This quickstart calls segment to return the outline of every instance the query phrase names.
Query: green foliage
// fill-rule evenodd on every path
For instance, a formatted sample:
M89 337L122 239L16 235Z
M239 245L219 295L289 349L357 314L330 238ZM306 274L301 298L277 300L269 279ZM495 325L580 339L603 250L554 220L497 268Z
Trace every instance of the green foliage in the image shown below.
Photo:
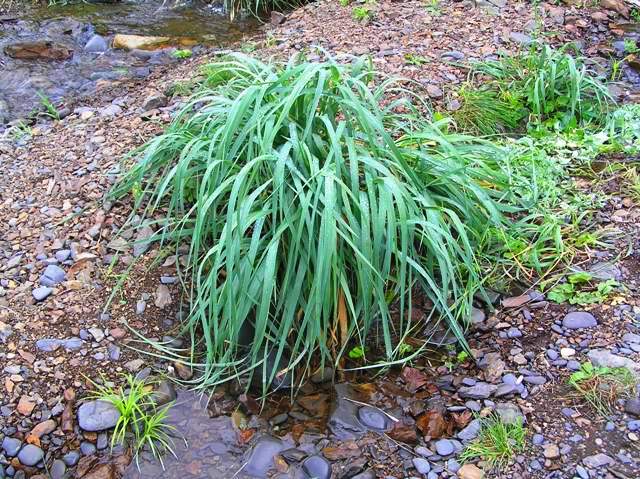
M457 127L466 132L482 135L494 135L515 130L526 115L526 111L518 98L515 97L508 92L485 87L476 88L473 84L468 83L459 88L458 95L460 106L452 115Z
M491 468L498 469L504 468L518 454L524 451L526 431L520 419L513 423L505 424L496 413L481 419L481 428L478 437L467 445L460 455L460 459L463 463L478 459L485 461Z
M590 304L603 303L615 289L619 284L613 280L608 280L595 284L592 275L587 272L580 272L571 274L567 278L567 282L556 286L547 293L547 297L551 300L558 303L568 302L571 304L586 305Z
M417 287L434 305L434 317L446 322L464 345L462 318L468 318L474 294L481 289L474 248L486 226L502 221L491 192L480 185L480 180L500 178L502 174L484 165L494 148L473 138L445 133L445 124L432 124L422 118L393 81L370 86L375 73L365 59L346 66L332 62L271 65L240 55L233 55L208 66L204 89L189 101L167 130L135 154L136 163L117 184L111 196L122 199L138 184L144 193L133 209L144 218L161 218L158 226L163 242L177 246L187 242L191 279L189 327L200 340L193 348L206 350L199 385L206 386L243 374L258 374L266 390L277 372L263 367L270 355L288 364L289 371L302 377L312 361L334 363L332 332L345 331L336 352L338 356L377 337L385 361L397 360L399 345L416 325L410 320L411 296ZM241 333L251 332L248 346L242 346ZM398 100L382 102L395 90ZM343 297L344 311L338 309Z
M568 382L588 404L594 408L597 413L605 417L609 416L617 400L621 398L635 397L637 385L634 373L628 369L623 367L618 368L600 367L594 367L589 361L582 364L580 369L571 375Z
M351 2L351 0L339 0L340 5L344 7L348 6Z
M625 39L624 42L624 52L628 54L635 54L639 52L640 50L635 40L631 39Z
M441 15L441 10L440 1L438 0L427 0L425 4L426 9L429 14L436 17Z
M634 20L633 21L637 23L640 22L640 9L636 8L632 8L630 13L630 17Z
M171 54L174 58L179 59L186 59L191 58L193 54L191 50L187 49L176 49L178 50L174 50Z
M348 353L349 358L354 360L361 359L365 357L365 352L363 347L361 346L355 346L355 347L351 349Z
M357 6L352 9L352 17L357 21L363 22L367 22L371 20L372 14L371 10L365 7Z
M424 64L429 63L429 59L425 57L420 55L416 55L411 53L408 53L404 55L405 62L410 65L412 65L419 66Z
M54 120L59 120L60 116L58 110L48 97L42 92L38 91L37 94L40 100L40 104L44 109L44 114L50 118Z
M504 56L498 60L483 61L473 65L473 75L488 75L492 80L488 86L500 91L508 91L515 98L520 100L529 113L529 127L537 129L543 128L564 131L591 124L600 125L605 124L612 101L605 82L593 72L588 70L582 57L574 57L569 52L570 44L558 50L546 45L533 44L531 48L510 56Z
M173 442L171 435L175 431L175 427L166 423L166 420L171 403L163 407L157 407L152 400L152 385L129 374L125 376L126 382L126 388L121 387L117 389L104 385L100 385L87 378L92 383L96 390L90 398L109 402L119 411L120 415L113 432L111 443L112 448L117 444L126 444L129 437L131 439L131 443L136 460L145 447L157 458L162 462L162 455L168 452L173 454L172 446Z

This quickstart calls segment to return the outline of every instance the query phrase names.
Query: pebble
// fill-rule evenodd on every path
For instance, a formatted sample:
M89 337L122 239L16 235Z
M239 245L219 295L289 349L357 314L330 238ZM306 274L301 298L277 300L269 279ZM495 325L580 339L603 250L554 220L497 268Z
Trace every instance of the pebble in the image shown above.
M579 312L571 312L565 316L562 322L562 327L569 329L580 329L589 328L597 326L597 322L595 317L591 313L578 311Z
M413 458L412 462L416 470L421 474L428 474L431 470L431 466L428 460L424 459L425 458L415 457L417 458Z
M79 461L81 456L79 452L80 451L71 451L67 453L62 457L63 462L69 467L72 467L76 465Z
M78 423L82 430L93 432L99 432L114 427L120 417L118 410L109 402L98 400L83 403L78 410Z
M548 459L555 459L559 457L560 455L560 450L557 444L548 444L544 446L543 455Z
M22 445L21 441L17 439L9 437L5 437L2 442L2 448L6 455L10 457L13 457L17 455Z
M603 453L599 453L597 454L585 457L582 461L585 466L589 468L598 468L604 466L609 465L615 462L613 458Z
M540 434L534 434L532 440L533 444L536 445L541 445L544 441L544 436Z
M49 287L43 286L36 288L32 291L32 295L35 300L38 301L42 301L48 297L49 296L50 296L53 291L53 289Z
M479 433L481 428L481 422L477 419L473 419L465 428L458 432L457 436L460 440L465 441L470 441L476 438Z
M445 439L440 439L435 444L436 452L441 456L446 456L451 455L455 451L455 447L451 440Z
M363 406L358 411L358 418L363 425L369 428L377 430L385 430L387 427L387 423L386 416L379 410L375 408L367 406Z
M50 472L51 479L64 479L65 477L67 465L61 460L57 459L53 463L51 467Z
M48 265L40 278L40 283L44 286L48 287L52 287L62 282L66 279L66 275L65 271L56 265Z
M630 399L625 402L624 411L628 414L632 415L633 416L640 417L640 398L632 398L634 399Z
M38 464L44 457L44 453L42 449L32 444L27 444L19 451L18 458L21 464L28 466L34 466Z
M94 455L96 452L96 447L93 443L86 441L84 441L80 443L80 449L83 455L87 456Z

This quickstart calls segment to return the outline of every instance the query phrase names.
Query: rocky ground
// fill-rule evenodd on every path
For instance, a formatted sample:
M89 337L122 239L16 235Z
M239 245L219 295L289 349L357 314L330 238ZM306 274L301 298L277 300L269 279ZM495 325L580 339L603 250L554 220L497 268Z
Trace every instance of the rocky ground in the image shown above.
M204 57L158 68L145 80L104 81L95 96L68 103L68 115L62 121L37 123L25 136L10 128L0 143L0 290L0 477L83 477L93 479L120 477L233 477L235 473L305 478L446 477L481 478L483 464L461 464L456 455L478 434L480 417L495 410L506 422L524 418L527 428L527 448L501 473L487 471L484 477L543 478L640 478L640 405L636 399L620 403L612 417L603 418L584 405L566 384L567 377L586 360L605 365L627 365L640 374L640 271L637 253L640 206L618 187L603 189L607 204L597 217L602 226L613 225L622 231L613 246L580 259L580 267L624 284L625 289L601 305L582 309L551 303L534 290L519 296L496 298L496 308L478 303L469 339L476 360L445 367L438 357L422 359L381 379L346 375L347 383L332 384L333 370L319 371L291 405L288 394L271 396L263 411L234 385L215 391L208 404L182 391L173 418L190 444L161 469L153 460L143 459L140 469L127 465L131 457L108 446L115 412L87 399L93 381L120 384L122 373L189 379L192 372L182 364L140 354L136 333L180 347L184 339L178 337L182 296L175 269L180 257L145 245L153 230L135 222L118 235L130 211L127 204L112 204L104 199L125 154L164 128L183 100L165 95L175 83L189 78ZM552 42L579 41L597 63L614 51L624 32L619 26L627 12L622 2L603 1L604 9L542 4L538 18L530 4L479 0L476 6L464 3L381 2L367 6L372 10L368 24L352 20L351 9L330 1L309 5L283 18L275 14L265 34L242 47L263 56L286 56L297 51L318 56L317 46L331 53L371 54L378 69L417 80L431 98L446 106L467 72L464 63L527 44L541 27ZM164 400L176 397L170 381L159 386ZM633 99L634 89L623 86L616 91L622 99Z

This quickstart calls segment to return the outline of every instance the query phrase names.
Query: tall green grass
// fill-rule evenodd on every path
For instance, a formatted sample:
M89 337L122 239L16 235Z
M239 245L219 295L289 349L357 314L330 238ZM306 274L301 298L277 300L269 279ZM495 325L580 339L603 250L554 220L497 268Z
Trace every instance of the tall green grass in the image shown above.
M333 364L356 344L365 350L364 367L404 360L399 352L408 334L421 337L424 324L410 319L414 293L424 296L434 304L433 320L444 320L461 342L473 296L482 288L474 249L487 226L502 221L494 197L500 193L484 185L502 174L486 165L496 148L488 143L448 133L442 124L429 124L414 108L409 94L388 81L373 83L374 75L369 63L361 59L345 67L332 62L271 65L235 54L207 66L205 88L190 100L165 133L154 139L134 155L136 162L111 192L118 199L134 192L135 212L158 223L161 241L179 246L188 243L191 308L188 325L193 335L201 387L246 374L256 375L264 388L287 372L297 385L316 365ZM380 337L374 354L371 349L373 337Z
M228 12L232 19L242 14L248 14L258 18L272 11L278 11L280 12L292 9L305 3L303 0L223 0L223 6L226 12Z

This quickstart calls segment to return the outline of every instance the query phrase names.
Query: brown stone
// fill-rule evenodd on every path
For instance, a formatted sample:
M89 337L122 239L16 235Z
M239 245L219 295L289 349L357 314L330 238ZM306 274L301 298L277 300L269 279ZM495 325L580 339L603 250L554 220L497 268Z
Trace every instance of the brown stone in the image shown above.
M484 479L484 472L476 466L472 464L464 464L458 471L456 476L460 479Z
M49 419L38 424L31 430L30 435L39 438L46 434L53 432L56 428L57 425L54 419Z
M105 464L99 464L88 473L83 476L82 475L82 479L115 479L115 466L110 463Z
M64 45L48 41L35 41L31 42L24 42L12 44L5 47L5 53L12 58L30 60L64 60L71 57L73 51Z
M188 380L192 378L193 374L193 372L191 368L184 363L180 362L175 362L174 365L176 372L180 378L184 380Z
M601 0L600 4L603 9L614 11L626 18L630 17L629 16L629 9L623 0Z
M27 416L31 415L32 412L35 407L35 402L31 400L28 396L24 395L20 399L17 407L17 411L21 414Z

